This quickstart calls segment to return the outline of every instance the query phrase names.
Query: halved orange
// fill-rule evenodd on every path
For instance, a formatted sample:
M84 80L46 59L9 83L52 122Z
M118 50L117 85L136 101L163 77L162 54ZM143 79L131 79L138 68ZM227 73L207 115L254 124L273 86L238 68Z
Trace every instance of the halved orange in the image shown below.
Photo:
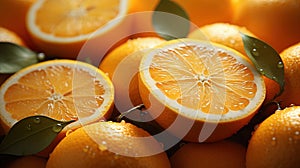
M92 48L88 56L91 57L92 50L97 50L92 53L96 55L104 54L108 49L112 45L118 42L129 35L130 27L128 23L123 20L127 12L127 0L102 0L98 1L88 0L79 1L69 0L41 0L34 3L31 7L28 12L26 21L28 30L38 48L48 55L64 58L69 58L76 59L83 45L89 40L96 40L93 44Z
M66 133L67 130L77 128L83 125L101 120L104 120L110 116L114 97L114 89L111 81L101 70L89 64L77 61L67 60L53 60L36 64L28 67L14 74L4 82L0 89L0 112L1 122L6 132L18 121L26 117L36 115L42 115L50 117L54 119L64 121L77 120L63 129L62 133Z
M249 121L258 110L265 98L265 86L263 78L247 58L238 52L234 50L221 45L204 41L188 39L177 39L165 43L146 53L141 62L139 72L139 87L142 100L150 113L160 125L177 136L185 140L194 142L213 141L224 139L232 135L249 122Z

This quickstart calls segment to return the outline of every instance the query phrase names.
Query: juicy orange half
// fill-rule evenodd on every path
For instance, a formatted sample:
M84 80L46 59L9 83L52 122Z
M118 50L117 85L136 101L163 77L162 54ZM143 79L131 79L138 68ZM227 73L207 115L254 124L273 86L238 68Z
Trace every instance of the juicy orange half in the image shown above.
M139 85L141 97L148 110L156 119L158 123L178 136L184 136L184 140L195 141L216 141L231 136L249 121L261 105L265 97L265 87L263 79L246 57L235 51L224 46L208 42L189 39L178 39L163 44L147 53L143 58L140 65L139 74ZM204 127L204 123L209 126L209 131ZM202 137L204 132L207 136L207 138Z
M77 120L66 127L65 130L78 127L82 125L101 120L109 117L112 108L114 92L113 86L109 78L99 69L89 64L77 61L65 60L52 60L30 66L18 72L12 76L1 86L0 93L0 112L1 120L6 132L18 121L26 117L36 115L42 115L50 117L54 119L64 121Z
M100 41L96 41L94 45L100 48L106 49L112 46L107 46L106 43L110 43L110 39L116 42L128 35L130 26L126 23L125 25L124 18L128 11L127 8L128 0L84 0L80 1L70 0L39 0L32 5L28 12L26 22L28 30L38 48L48 55L54 55L61 58L76 58L84 44L89 40L97 38Z

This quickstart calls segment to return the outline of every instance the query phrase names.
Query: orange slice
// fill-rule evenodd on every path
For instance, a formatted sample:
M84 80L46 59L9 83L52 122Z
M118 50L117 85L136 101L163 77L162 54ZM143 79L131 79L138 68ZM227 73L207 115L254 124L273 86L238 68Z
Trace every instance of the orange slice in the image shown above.
M189 39L180 39L167 42L147 53L143 58L140 65L139 82L140 93L144 104L160 125L177 136L185 140L194 142L203 141L214 141L226 138L237 132L240 128L247 124L261 105L265 97L265 87L263 78L245 56L234 50L221 45L207 42Z
M123 18L127 12L127 0L106 0L96 1L86 0L80 1L66 0L62 1L58 0L40 0L32 5L28 12L27 19L27 27L34 41L39 48L48 55L52 55L63 58L71 58L75 59L86 41L97 38L95 43L96 49L103 49L104 51L97 51L100 52L105 52L111 41L116 42L128 35L129 30L129 26L120 23L125 23Z
M6 132L18 121L26 117L36 115L42 115L50 117L54 119L64 121L77 120L64 128L63 133L70 129L74 129L86 124L101 120L109 117L112 108L114 91L113 86L109 78L99 69L89 64L77 61L67 60L52 60L30 66L18 72L10 77L0 88L0 101L2 102L0 106L0 115L3 126Z

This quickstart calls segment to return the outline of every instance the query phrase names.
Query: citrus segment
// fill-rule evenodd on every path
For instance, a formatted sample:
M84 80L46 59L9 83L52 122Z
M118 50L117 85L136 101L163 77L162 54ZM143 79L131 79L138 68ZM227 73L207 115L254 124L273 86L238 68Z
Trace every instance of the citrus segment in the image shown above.
M55 60L41 63L25 68L9 78L1 87L0 94L1 95L0 100L4 103L0 105L1 114L1 118L6 127L10 128L15 123L25 117L35 115L44 115L59 120L65 121L74 120L78 120L78 121L69 125L78 126L87 122L91 122L108 117L113 100L113 87L111 82L102 71L93 66L86 63L76 61L64 60Z
M145 55L140 65L140 89L141 97L146 107L150 109L150 113L155 113L155 116L161 112L157 120L162 126L166 128L174 121L177 116L185 118L194 122L194 127L198 127L205 122L212 123L219 123L218 129L222 129L222 124L224 127L234 127L229 130L224 130L224 134L231 135L249 121L260 106L265 97L265 88L262 76L256 70L246 57L235 51L220 45L189 39L180 39L168 42L152 50ZM226 138L219 135L212 134L213 139ZM187 139L194 141L198 137L188 137ZM192 128L189 132L201 131ZM155 109L157 108L166 107L163 110Z

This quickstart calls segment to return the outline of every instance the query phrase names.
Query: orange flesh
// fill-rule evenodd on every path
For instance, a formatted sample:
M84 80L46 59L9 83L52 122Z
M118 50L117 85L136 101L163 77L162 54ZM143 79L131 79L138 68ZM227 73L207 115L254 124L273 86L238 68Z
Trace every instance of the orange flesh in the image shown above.
M61 65L57 65L30 72L19 79L16 83L11 85L7 90L4 96L4 99L6 104L5 109L11 114L13 119L19 120L25 117L35 115L45 115L55 119L64 121L77 119L78 117L84 117L92 115L96 109L100 107L103 102L102 96L105 91L102 85L88 72L78 68L76 69Z
M91 33L95 31L106 24L117 16L119 12L119 8L120 0L113 0L105 1L101 0L99 1L93 0L77 1L79 0L70 1L52 0L48 0L41 6L37 12L35 21L39 28L45 33L60 37L72 37L80 35L87 34Z
M237 111L245 108L249 103L251 98L255 96L257 90L257 86L254 82L254 76L251 71L244 65L238 62L234 57L223 51L215 49L212 50L204 47L198 48L195 46L180 46L175 49L173 48L166 49L155 55L149 69L151 76L156 83L156 86L169 98L176 101L180 104L193 109L199 109L205 113L218 114L226 114L229 110L233 111Z

